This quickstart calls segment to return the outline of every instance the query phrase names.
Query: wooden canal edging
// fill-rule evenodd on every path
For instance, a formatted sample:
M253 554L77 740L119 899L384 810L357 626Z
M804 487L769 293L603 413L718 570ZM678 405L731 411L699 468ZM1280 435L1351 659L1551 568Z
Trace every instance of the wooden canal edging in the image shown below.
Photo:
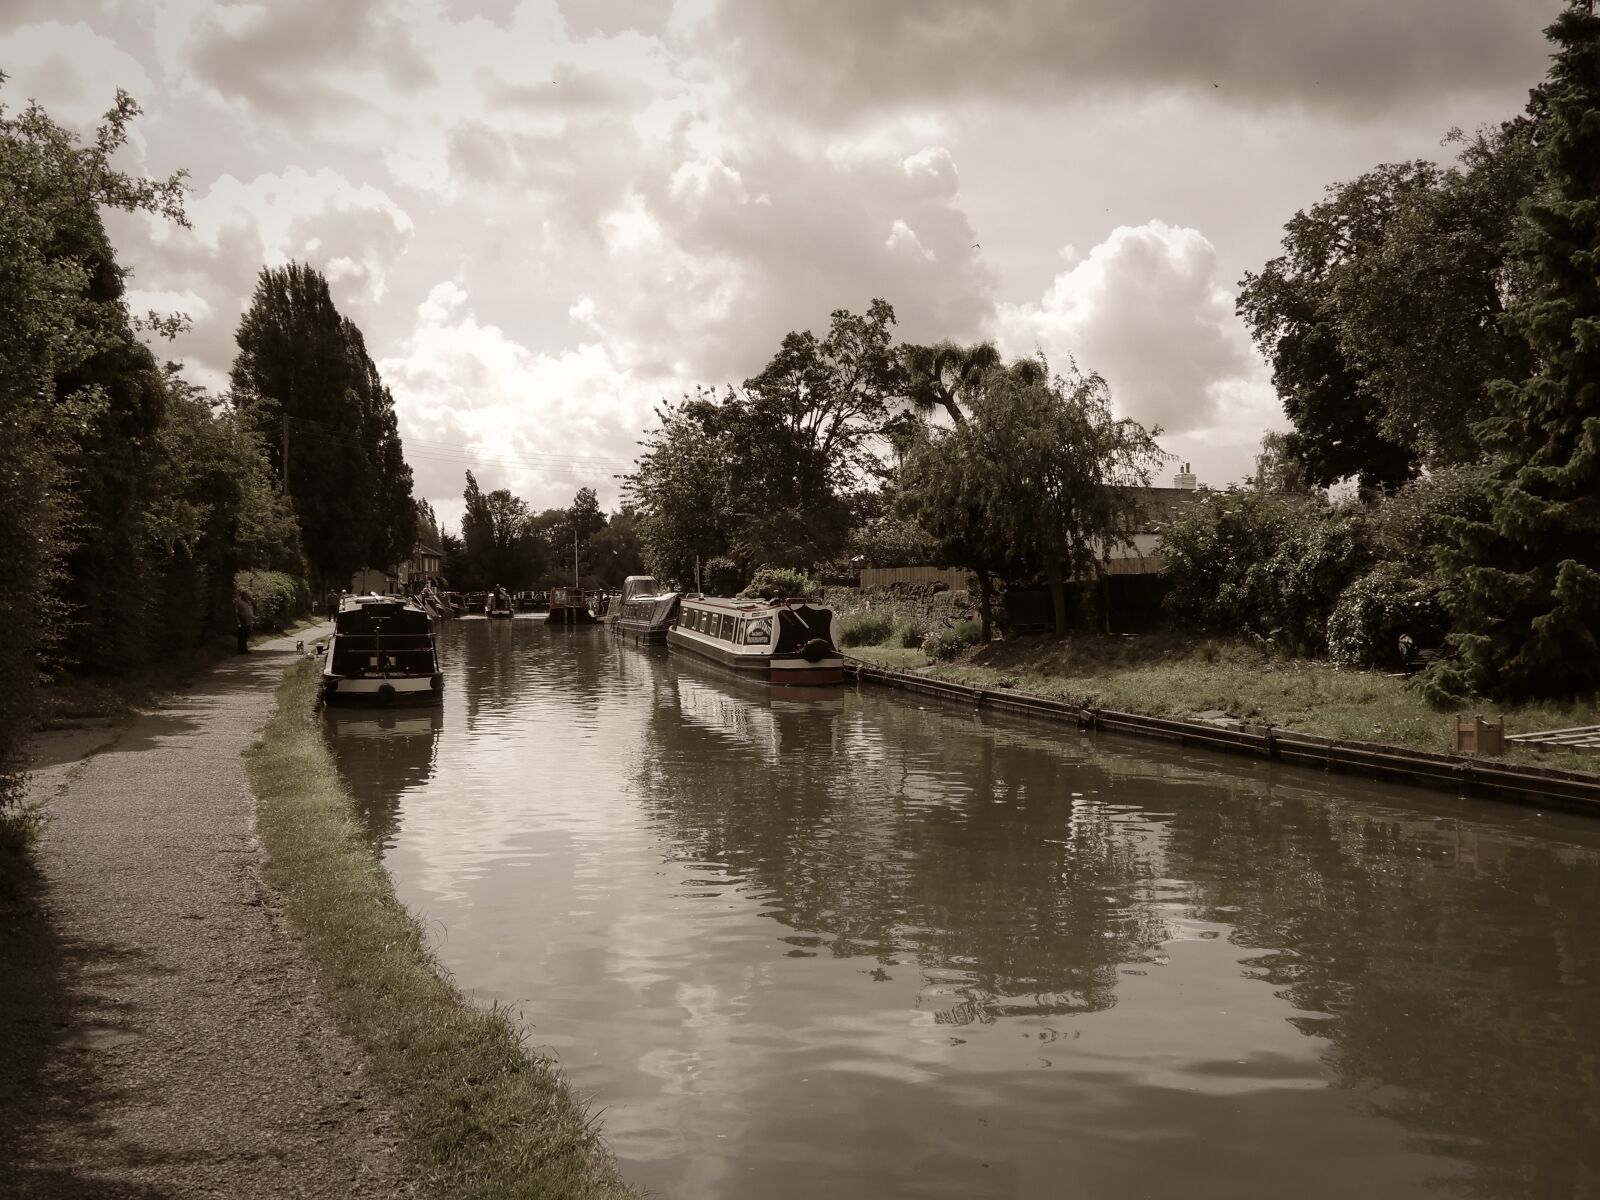
M1448 791L1600 816L1600 776L1366 742L1331 739L1270 726L1240 724L1234 727L1198 720L1148 716L1074 705L1069 702L1002 689L986 689L879 668L856 660L846 660L846 676L865 683L935 698L950 705L1046 719L1090 731L1099 730L1156 738L1297 765L1340 771Z

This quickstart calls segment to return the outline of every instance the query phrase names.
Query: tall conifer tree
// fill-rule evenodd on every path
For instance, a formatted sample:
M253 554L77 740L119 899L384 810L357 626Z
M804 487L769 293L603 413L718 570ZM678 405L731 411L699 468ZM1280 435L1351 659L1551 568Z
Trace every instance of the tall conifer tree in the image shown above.
M411 495L412 478L401 451L391 399L355 325L336 310L325 277L309 266L292 263L282 269L264 269L236 336L239 351L232 368L233 401L262 436L275 473L293 502L300 523L306 555L320 585L346 581L360 567L391 568L414 549L416 525Z
M1507 318L1532 349L1537 366L1529 379L1495 387L1496 414L1479 426L1479 438L1500 460L1490 520L1464 528L1458 563L1460 580L1451 598L1462 646L1480 687L1508 697L1577 695L1600 687L1600 22L1589 0L1575 0L1546 32L1557 47L1547 79L1534 93L1530 109L1541 119L1538 135L1548 186L1528 205L1520 249L1529 261L1531 288Z

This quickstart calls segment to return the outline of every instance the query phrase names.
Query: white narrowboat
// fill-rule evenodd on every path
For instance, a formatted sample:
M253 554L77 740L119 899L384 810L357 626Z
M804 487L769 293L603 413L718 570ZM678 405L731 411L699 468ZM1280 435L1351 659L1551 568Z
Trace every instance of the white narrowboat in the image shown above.
M680 599L676 623L666 632L671 648L697 654L733 670L782 686L829 686L843 683L843 658L838 649L836 619L830 609L796 599L774 601L712 598L687 594Z
M401 598L366 595L345 598L324 652L320 689L324 704L336 706L384 706L440 702L444 680L438 665L435 640L427 610Z

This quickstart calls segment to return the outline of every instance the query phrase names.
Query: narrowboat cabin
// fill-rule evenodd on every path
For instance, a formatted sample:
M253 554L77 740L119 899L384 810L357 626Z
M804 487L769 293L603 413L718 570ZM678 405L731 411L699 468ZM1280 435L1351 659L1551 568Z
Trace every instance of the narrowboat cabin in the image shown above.
M670 647L702 656L733 670L785 686L829 686L843 683L843 658L837 647L837 623L831 610L802 600L765 601L682 596L677 621L666 634Z
M486 602L486 615L490 618L511 619L514 615L514 608L511 596L502 589L498 589L488 595Z
M324 654L320 689L324 704L336 706L384 706L440 702L444 680L438 665L435 640L427 610L399 598L368 596L345 597Z
M678 615L681 598L681 593L664 591L654 576L630 576L625 580L615 619L618 631L644 642L665 642L668 631Z
M550 592L548 623L552 625L589 625L597 622L590 609L588 596L583 590L576 588L559 588Z

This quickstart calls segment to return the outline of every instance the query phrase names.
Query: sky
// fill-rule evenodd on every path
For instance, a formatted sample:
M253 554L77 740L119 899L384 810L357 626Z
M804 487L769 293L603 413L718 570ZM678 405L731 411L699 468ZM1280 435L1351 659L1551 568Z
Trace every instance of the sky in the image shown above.
M130 309L186 313L191 331L157 350L199 383L225 390L237 326L261 268L298 260L321 269L392 389L417 492L455 522L467 468L485 488L507 486L538 508L563 505L587 485L611 508L657 405L702 385L736 384L759 371L790 329L825 330L831 311L890 302L902 341L993 339L1007 356L1036 353L1104 375L1120 412L1162 428L1161 445L1215 487L1247 476L1264 431L1285 425L1267 368L1233 309L1241 278L1276 254L1285 221L1333 184L1389 160L1450 157L1443 136L1513 116L1548 64L1543 32L1559 0L283 0L0 0L0 102L13 109L35 98L60 122L87 131L122 87L144 108L122 165L152 175L189 172L188 231L143 215L107 218L128 278Z

